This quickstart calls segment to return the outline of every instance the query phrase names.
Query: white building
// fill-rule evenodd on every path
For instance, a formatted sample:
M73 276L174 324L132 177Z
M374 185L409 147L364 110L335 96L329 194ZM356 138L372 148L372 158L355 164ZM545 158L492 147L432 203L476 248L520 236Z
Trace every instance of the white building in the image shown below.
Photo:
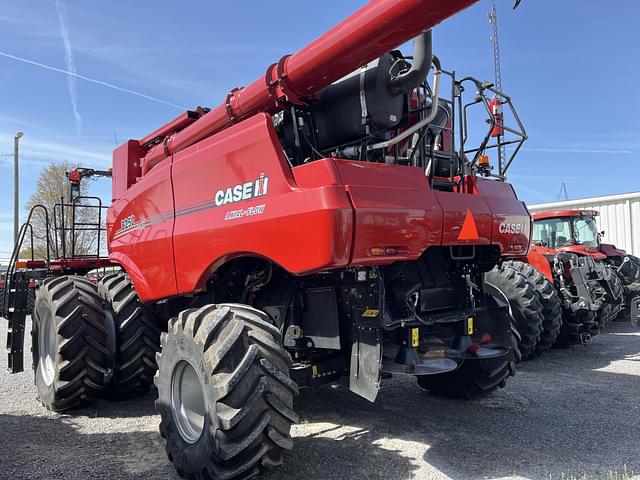
M576 209L590 209L599 211L600 215L597 219L599 230L605 232L602 242L613 244L633 255L640 256L640 192L630 193L556 202L541 204L527 205L531 213L542 211Z

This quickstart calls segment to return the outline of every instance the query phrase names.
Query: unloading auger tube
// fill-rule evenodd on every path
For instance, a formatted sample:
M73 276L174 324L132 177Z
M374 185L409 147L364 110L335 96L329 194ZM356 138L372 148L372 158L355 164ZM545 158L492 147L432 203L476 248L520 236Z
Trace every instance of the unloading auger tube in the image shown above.
M260 112L274 113L289 104L305 105L323 88L412 38L419 36L440 22L475 3L477 0L373 0L328 32L294 54L282 57L279 62L269 66L265 75L244 88L233 89L228 95L224 103L205 113L200 109L196 114L196 120L178 132L170 128L159 128L160 138L151 136L141 142L142 150L148 149L141 162L143 175L148 172L162 160L235 123ZM404 89L412 79L420 77L424 68L428 68L431 62L425 61L391 81L393 89ZM429 54L430 48L416 41L417 52Z

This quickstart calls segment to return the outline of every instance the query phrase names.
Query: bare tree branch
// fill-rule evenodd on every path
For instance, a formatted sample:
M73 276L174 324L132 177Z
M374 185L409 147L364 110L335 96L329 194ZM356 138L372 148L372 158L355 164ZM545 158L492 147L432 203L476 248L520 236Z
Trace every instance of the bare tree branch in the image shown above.
M97 255L98 230L89 226L78 226L78 224L97 224L99 212L97 208L92 208L88 202L81 200L77 201L75 211L70 206L69 196L70 184L65 174L74 167L68 162L53 163L43 168L38 178L35 191L26 206L29 212L35 205L42 205L47 209L49 217L48 224L41 208L34 210L30 223L33 229L33 245L31 245L29 230L27 231L20 258L30 258L33 250L33 256L37 259L47 258L47 236L49 239L49 252L52 258L63 257L69 258L76 256ZM88 193L86 184L81 184L80 189L81 197Z

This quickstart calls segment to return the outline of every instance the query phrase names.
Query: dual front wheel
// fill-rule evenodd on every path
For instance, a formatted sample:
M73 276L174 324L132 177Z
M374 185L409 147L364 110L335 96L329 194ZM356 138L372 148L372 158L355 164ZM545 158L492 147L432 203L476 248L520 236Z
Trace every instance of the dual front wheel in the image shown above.
M485 274L485 281L501 291L508 300L514 325L519 335L518 346L522 359L529 359L537 352L548 350L558 340L562 323L562 304L558 293L554 286L543 274L527 263L516 261L508 261Z
M96 286L87 277L75 276L63 276L46 279L37 289L33 314L32 347L35 382L41 402L50 410L63 411L104 396L111 398L126 398L149 390L153 383L153 378L156 368L155 355L159 350L162 325L160 319L140 303L127 276L123 274L108 275Z
M262 468L281 464L284 450L292 448L290 430L297 417L293 410L293 397L299 388L288 376L292 358L282 347L281 332L271 324L266 314L245 305L209 305L183 312L169 323L169 333L162 333L158 317L138 300L127 276L118 274L105 277L97 287L85 277L65 276L47 279L38 287L33 318L33 361L38 398L49 410L64 411L104 396L122 398L146 391L155 383L158 390L157 407L161 415L160 433L166 440L167 453L179 473L189 478L208 479L251 476Z

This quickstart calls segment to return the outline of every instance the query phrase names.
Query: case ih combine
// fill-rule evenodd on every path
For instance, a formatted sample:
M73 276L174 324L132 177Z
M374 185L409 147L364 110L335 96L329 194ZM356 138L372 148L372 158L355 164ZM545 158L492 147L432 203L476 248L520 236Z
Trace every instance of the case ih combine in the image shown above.
M487 84L443 70L431 50L431 27L475 1L374 0L306 47L272 65L252 85L231 91L219 107L186 112L141 140L131 140L115 150L113 158L113 200L107 218L108 255L78 256L58 248L58 239L47 239L52 258L11 265L3 312L9 321L9 364L14 373L22 370L25 288L32 277L38 282L32 327L35 380L40 400L49 410L66 410L101 396L127 397L156 385L165 447L178 472L189 478L242 478L282 462L283 452L292 448L290 425L296 421L292 400L299 390L347 377L351 391L373 402L383 379L391 375L415 375L420 385L436 394L476 398L500 388L514 372L514 334L505 297L484 280L484 274L505 259L521 257L529 249L531 218L503 176L526 136L508 97ZM71 209L71 231L61 221L62 246L81 227L101 230L101 220L89 227L75 221L77 208L104 208L78 196L50 217L54 222ZM467 113L474 105L486 112L489 128L478 147L468 147ZM509 143L517 144L510 159L498 157L497 174L491 174L485 150ZM96 285L85 276L89 270L117 265L122 271L101 277ZM498 106L511 109L518 124L515 129L504 125ZM413 37L412 59L393 49ZM443 78L451 80L450 98L440 93ZM14 262L29 228L29 220L22 228ZM473 97L467 104L462 96L469 87ZM426 82L433 65L433 82Z
M524 357L529 356L536 350L542 351L554 344L590 343L593 335L598 334L605 325L616 318L631 319L634 324L638 323L640 311L640 260L611 245L601 243L595 219L599 212L590 210L564 210L560 211L541 212L534 214L533 244L525 258L506 261L487 275L487 280L503 291L509 299L516 322L519 326L521 350ZM532 286L543 310L538 314L530 291Z

